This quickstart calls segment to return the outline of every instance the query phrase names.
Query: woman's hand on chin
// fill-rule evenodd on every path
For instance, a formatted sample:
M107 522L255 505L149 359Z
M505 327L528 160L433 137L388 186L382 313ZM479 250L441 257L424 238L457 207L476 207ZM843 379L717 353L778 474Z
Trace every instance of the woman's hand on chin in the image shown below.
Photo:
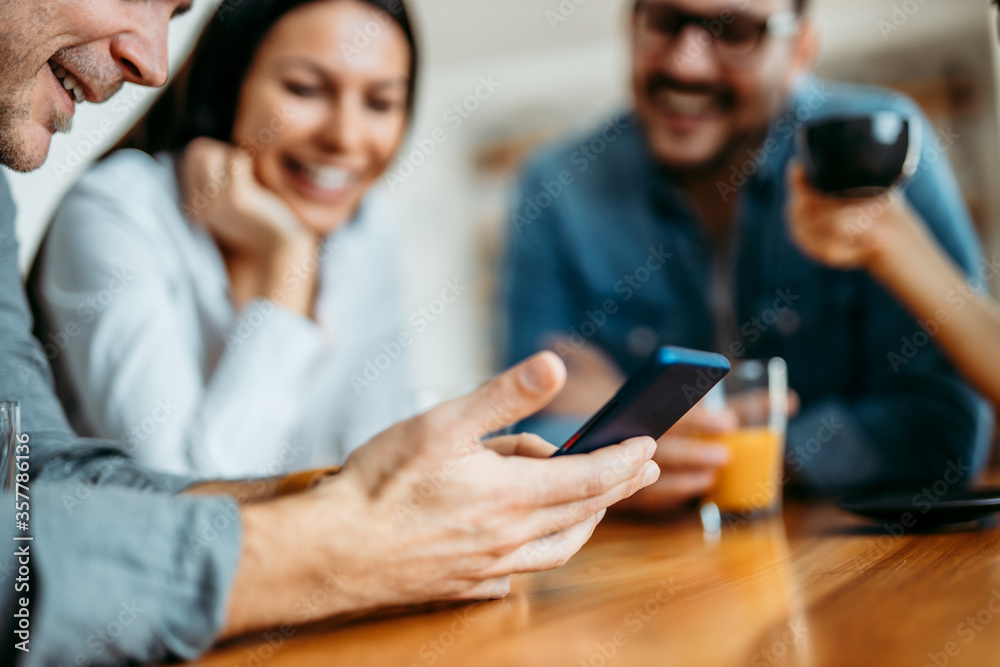
M259 183L255 178L252 159L248 154L232 145L208 138L197 138L186 147L179 169L184 213L187 217L204 225L219 245L226 262L235 302L238 308L257 298L269 299L305 316L312 316L318 272L317 252L320 239L301 223L292 211L279 197ZM295 280L284 279L294 274Z

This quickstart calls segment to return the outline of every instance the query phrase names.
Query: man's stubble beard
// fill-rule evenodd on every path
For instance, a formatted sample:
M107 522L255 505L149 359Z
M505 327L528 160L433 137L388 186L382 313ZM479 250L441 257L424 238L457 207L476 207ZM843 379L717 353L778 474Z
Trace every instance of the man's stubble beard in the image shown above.
M33 29L29 27L26 34L22 25L18 31L0 20L0 163L16 171L27 171L37 166L38 159L28 155L29 148L23 138L19 135L18 128L27 128L31 122L31 93L38 71L32 71L32 54L26 54L19 47L33 42ZM14 6L20 3L15 0Z
M39 156L30 154L31 148L17 130L27 131L32 122L32 91L42 68L36 68L32 64L43 60L37 50L44 47L46 21L51 17L53 9L45 3L32 0L3 0L7 21L0 17L0 164L22 173L39 167L48 153ZM72 128L72 115L68 115L61 109L57 109L47 128L50 133L67 132ZM29 8L30 22L19 21L18 16L24 17L24 7ZM46 58L41 67L48 67ZM37 53L29 52L33 47Z
M732 165L738 164L747 158L746 150L756 150L765 143L770 127L770 122L752 130L744 131L734 136L729 137L725 144L713 155L698 163L692 164L672 164L656 155L656 160L661 170L679 182L696 182L708 179L717 179L722 175L726 175Z
M681 182L695 182L716 178L721 174L728 171L732 165L742 163L746 158L746 150L755 151L765 143L775 117L785 105L789 93L775 86L773 82L762 82L763 98L768 107L768 113L759 123L751 127L735 128L715 153L696 163L674 163L653 151L655 160L661 170ZM714 93L719 99L722 106L727 109L741 105L741 101L730 89L722 86L700 85L689 85L672 81L669 76L660 74L659 86L669 85L675 89L699 92ZM644 105L655 116L653 99L658 81L655 75L642 84ZM647 114L639 113L639 119L648 143L652 146L656 122L654 118L642 118Z

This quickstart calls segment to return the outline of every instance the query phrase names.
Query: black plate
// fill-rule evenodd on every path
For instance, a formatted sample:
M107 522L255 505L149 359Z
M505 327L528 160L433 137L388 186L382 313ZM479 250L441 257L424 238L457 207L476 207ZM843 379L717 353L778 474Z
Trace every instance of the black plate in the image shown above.
M837 505L842 509L869 518L881 521L903 522L904 515L909 514L915 526L930 526L966 523L978 520L990 514L1000 511L1000 487L953 492L932 502L919 491L907 494L895 493L853 498L841 501ZM907 516L905 524L911 522Z

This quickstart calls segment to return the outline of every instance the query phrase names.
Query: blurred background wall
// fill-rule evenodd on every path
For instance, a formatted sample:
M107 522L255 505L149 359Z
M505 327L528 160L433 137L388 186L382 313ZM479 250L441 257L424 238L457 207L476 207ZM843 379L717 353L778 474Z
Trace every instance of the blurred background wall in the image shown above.
M411 351L417 385L444 392L483 380L494 366L491 299L493 265L510 195L510 179L524 153L547 138L597 123L628 103L626 33L628 0L409 0L419 32L424 58L415 124L389 184L398 212L399 258L381 257L372 261L398 261L403 269L406 317L439 295L447 280L457 280L469 288L418 337ZM896 87L915 97L941 131L959 136L948 151L989 254L1000 250L1000 146L996 84L1000 70L994 11L987 0L813 0L811 12L824 37L818 70L824 76ZM30 261L56 201L84 167L123 134L155 95L129 86L107 105L81 108L72 134L55 138L51 157L43 170L10 178L21 213L19 220L23 267ZM194 13L174 23L170 50L175 62L182 58L214 4L196 0ZM444 143L427 141L438 127L444 131ZM452 111L455 104L465 105L462 116Z

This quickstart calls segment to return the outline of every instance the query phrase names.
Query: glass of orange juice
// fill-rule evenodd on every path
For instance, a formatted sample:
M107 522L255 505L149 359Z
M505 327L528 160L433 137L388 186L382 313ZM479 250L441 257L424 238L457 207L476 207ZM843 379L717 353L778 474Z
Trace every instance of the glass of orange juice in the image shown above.
M708 410L726 407L735 412L739 420L739 427L729 433L711 436L711 440L726 445L730 451L730 460L720 468L716 484L705 498L702 510L702 518L714 516L749 520L781 512L784 447L788 416L788 384L786 363L781 357L759 360L735 360L729 374L703 399Z

